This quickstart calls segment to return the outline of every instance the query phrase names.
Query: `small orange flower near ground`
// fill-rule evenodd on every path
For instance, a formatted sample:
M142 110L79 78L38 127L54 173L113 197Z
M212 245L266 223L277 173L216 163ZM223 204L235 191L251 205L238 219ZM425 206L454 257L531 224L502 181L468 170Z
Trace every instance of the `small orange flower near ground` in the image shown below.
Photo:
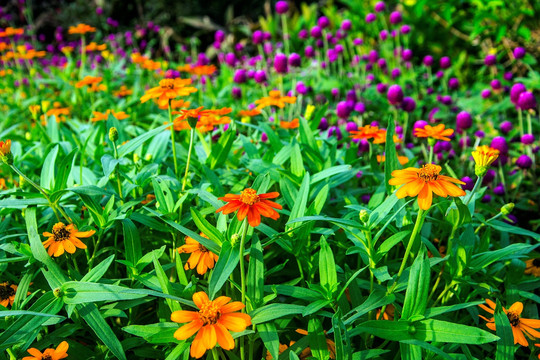
M119 97L125 97L132 94L133 92L132 90L128 88L124 85L122 85L119 90L113 92L113 95Z
M16 35L20 35L24 34L24 29L22 28L18 28L8 27L2 32L0 32L0 37L10 37Z
M91 42L90 44L86 45L85 50L86 52L99 51L103 51L107 49L107 45L106 44L102 44L100 45L95 42Z
M81 23L75 26L70 26L68 30L68 33L71 34L85 34L89 32L95 32L96 30L96 28L83 23Z
M280 127L281 127L285 129L295 129L299 127L299 120L300 119L296 118L289 122L285 121L280 121Z
M393 304L388 304L390 305L387 305L383 314L382 317L383 320L388 320L393 321L394 319L395 312L395 308ZM378 309L376 315L376 320L380 320L381 316L381 310L383 309Z
M235 344L232 336L229 331L238 332L244 331L247 327L251 325L251 317L245 313L236 313L246 306L240 302L230 302L231 298L223 296L211 301L206 293L202 291L193 294L193 300L199 311L188 311L182 310L171 313L171 321L179 323L187 323L174 332L174 337L178 340L185 340L197 333L191 345L190 351L190 355L196 358L200 358L204 355L206 351L212 349L218 344L225 350L230 350L234 348Z
M253 117L258 115L261 114L261 110L256 108L255 109L249 110L241 110L238 112L238 116L241 117Z
M292 104L296 102L296 97L292 96L281 96L280 90L273 90L269 92L269 96L261 98L255 101L256 104L258 104L257 109L261 109L270 106L276 106L283 109L286 103Z
M53 226L52 233L48 232L44 232L42 235L49 238L42 243L47 250L47 247L49 256L59 257L66 251L71 254L75 253L76 248L85 249L87 246L78 238L86 238L92 236L95 232L95 230L81 232L77 230L73 224L66 225L60 221Z
M81 88L85 86L89 86L88 91L93 92L102 91L106 90L106 86L103 84L99 84L102 80L103 78L101 77L85 76L82 80L76 83L76 88Z
M27 350L32 356L28 356L23 358L22 360L58 360L66 358L68 356L67 351L70 345L66 341L62 341L56 349L49 348L42 352L35 348L31 348Z
M11 139L10 141L9 139L4 142L5 141L0 141L0 156L7 156L11 151Z
M402 165L408 164L409 160L406 156L398 156L398 162ZM377 160L379 163L384 162L385 162L385 155L377 155Z
M534 329L540 329L540 320L532 319L525 319L520 317L523 310L523 304L520 302L515 302L507 311L503 306L503 311L507 316L511 326L514 338L514 344L518 344L528 347L528 342L524 335L524 334L532 340L536 338L540 338L540 333ZM479 307L493 315L497 304L491 300L485 299L488 306L480 303ZM489 319L479 314L479 317L487 321L486 327L494 331L496 330L496 325L493 317Z
M375 137L376 135L380 130L377 126L366 125L361 127L360 128L359 126L357 131L351 131L350 133L350 137L354 139L365 139L367 140Z
M529 274L534 276L536 277L540 277L540 258L536 258L534 259L530 259L526 261L526 268L524 272L525 274Z
M13 304L18 286L13 284L9 284L8 282L5 282L0 284L0 305L1 305L7 308L9 306L13 305Z
M176 78L174 79L164 79L159 82L159 86L150 89L146 91L145 95L142 96L140 100L142 104L143 103L149 100L154 98L158 98L158 106L168 106L169 100L181 96L186 96L197 91L197 89L193 87L186 86L192 83L191 79L186 79Z
M254 189L247 188L238 195L234 194L228 194L217 199L225 201L229 204L227 204L217 210L216 213L221 212L224 214L229 214L237 210L238 210L237 217L239 221L243 221L247 216L249 225L255 227L259 225L261 221L261 215L276 220L279 218L279 214L275 209L281 210L282 206L270 200L279 196L279 192L274 192L258 195Z
M196 269L198 274L201 275L205 274L208 270L213 268L219 257L194 239L190 237L185 237L185 245L181 246L177 249L179 253L189 253L191 254L188 260L184 266L185 270ZM202 233L199 234L203 237L207 238L209 237Z
M444 141L448 141L452 140L447 136L451 136L455 131L452 129L445 129L445 124L439 124L434 127L427 125L423 128L416 128L414 131L414 136L419 137L425 138L426 137L438 140Z
M93 122L104 121L108 120L109 115L115 116L114 117L118 120L122 120L130 117L123 111L117 112L111 109L109 109L104 113L103 113L95 111L92 112L94 117L90 119Z
M444 197L450 196L455 197L464 196L465 192L453 183L464 184L464 182L444 175L440 175L441 167L433 164L428 164L420 168L411 167L401 170L396 170L391 173L392 177L389 181L389 184L394 186L403 185L395 194L400 199L409 196L418 196L418 204L421 210L428 210L432 204L433 197L433 193L439 196Z

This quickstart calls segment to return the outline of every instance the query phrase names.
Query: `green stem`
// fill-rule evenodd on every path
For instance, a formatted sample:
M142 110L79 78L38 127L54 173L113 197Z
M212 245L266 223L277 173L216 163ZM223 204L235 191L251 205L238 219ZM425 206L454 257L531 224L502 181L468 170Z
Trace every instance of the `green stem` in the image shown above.
M169 118L169 122L171 126L170 128L171 136L171 140L173 155L174 169L176 177L178 177L178 168L176 151L175 140L174 126L172 118L172 116L171 99L169 99L168 108Z
M119 166L119 165L118 165L115 170L116 174L116 179L118 188L118 192L121 200L122 198L123 200L122 187L120 179ZM114 152L114 156L117 161L118 159L118 155L116 143L115 141L112 141Z
M483 176L479 176L470 194L469 199L468 197L466 204L465 202L466 207L470 202L474 196L475 193L480 186L482 182Z
M95 244L92 255L89 261L89 269L90 271L93 267L94 260L102 238L101 232L98 236L97 242Z
M283 31L283 36L285 49L285 53L288 55L289 55L289 40L287 22L287 18L285 14L281 14L282 25Z
M79 79L82 79L82 76L85 65L86 50L85 47L85 37L86 36L82 35L81 40L81 62L79 72Z
M524 134L524 128L523 121L522 110L520 109L518 109L518 115L520 130L520 135L523 136Z
M194 141L195 129L191 127L190 134L190 141L188 151L188 155L187 159L185 172L182 184L182 192L184 192L187 182L188 175L189 171L190 161L193 145Z
M241 302L247 306L246 301L246 278L244 266L244 250L246 237L248 229L248 223L246 218L244 221L244 228L242 234L240 245L240 252L239 263L241 279ZM243 336L240 340L240 350L241 360L245 360L245 340ZM242 308L242 312L246 312L246 307Z
M217 347L216 349L215 347L211 349L211 353L212 353L213 360L219 360L219 356L217 351Z

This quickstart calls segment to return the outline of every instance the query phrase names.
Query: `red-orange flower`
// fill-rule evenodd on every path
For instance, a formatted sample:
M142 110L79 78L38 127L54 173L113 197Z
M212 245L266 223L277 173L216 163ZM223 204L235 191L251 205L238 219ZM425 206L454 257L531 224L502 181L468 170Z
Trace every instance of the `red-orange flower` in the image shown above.
M71 34L85 34L88 32L95 32L96 30L97 29L93 27L85 24L83 23L81 23L76 26L70 26L68 30L68 33Z
M190 106L190 102L189 101L185 101L182 99L176 100L172 99L174 100L171 100L171 109L175 109L186 108ZM161 109L164 110L168 109L168 104L164 105L166 106L157 106Z
M526 267L524 273L526 274L530 274L536 277L540 277L540 258L533 258L535 259L530 259L526 261Z
M238 116L243 117L253 117L257 115L261 114L261 110L256 108L255 109L249 110L241 110L238 112Z
M122 85L119 90L113 92L113 96L114 95L118 97L125 97L132 94L133 92L132 90L128 88L124 85Z
M106 90L106 86L104 84L100 84L103 78L101 77L85 76L83 79L76 83L76 88L81 88L85 86L88 86L88 91L93 92L102 91Z
M24 29L22 28L18 28L8 27L2 32L0 32L0 37L10 37L16 35L20 35L24 34Z
M9 139L4 142L5 141L0 141L0 156L6 156L11 153L11 140Z
M179 253L189 253L191 254L188 260L184 266L185 270L194 269L196 268L198 274L201 275L205 274L208 270L213 268L219 257L194 239L190 237L185 237L185 245L181 246L177 249ZM202 233L199 234L203 237L207 238L209 237Z
M189 129L191 128L189 124L189 119L197 119L196 128L203 132L212 130L216 125L225 124L230 122L230 118L222 115L229 114L232 110L231 108L211 109L204 109L202 106L194 109L184 109L177 111L173 111L172 114L177 115L181 115L174 119L174 129L177 131Z
M46 349L43 353L35 348L31 348L27 350L32 356L28 356L23 358L22 360L58 360L66 358L68 356L67 351L70 345L66 341L62 341L56 349L50 348Z
M185 86L191 84L191 79L186 79L176 78L174 79L164 79L159 82L159 86L150 89L146 91L145 95L141 96L141 104L153 98L158 98L158 106L168 106L169 100L181 96L186 96L197 91L197 88Z
M107 49L107 45L106 44L102 44L100 45L95 42L92 42L85 47L86 52L99 51L103 51Z
M466 183L448 176L440 175L441 167L433 164L428 164L420 168L411 167L401 170L396 170L391 173L392 177L388 184L397 186L404 185L396 192L396 196L400 199L409 196L418 196L418 204L421 210L428 210L432 204L433 194L444 197L451 196L453 197L464 196L465 192L453 183L464 184Z
M417 137L423 137L423 138L427 137L432 138L437 140L448 141L452 140L447 136L451 136L455 131L452 129L445 129L445 124L440 124L434 127L430 125L425 125L424 128L416 128L414 131L414 135Z
M5 282L0 284L0 305L7 308L9 306L13 305L13 304L18 286L13 284L9 284L8 282Z
M523 304L520 302L515 302L507 311L503 306L503 311L507 316L511 326L514 338L514 344L518 344L528 347L528 342L524 335L524 334L532 340L536 338L540 338L540 333L534 329L540 329L540 320L532 319L525 319L520 317L523 310ZM482 309L492 314L493 314L497 304L491 300L487 299L485 300L489 307L482 304L479 305ZM487 321L486 327L494 331L496 330L496 326L494 318L489 319L481 315L478 316Z
M354 139L365 139L367 140L375 137L378 132L379 134L380 130L377 126L366 125L364 126L360 127L359 126L357 131L351 131L350 133L350 137Z
M289 122L285 121L280 121L280 127L284 128L285 129L294 129L299 127L299 120L300 119L296 118Z
M409 161L409 159L405 156L398 156L398 162L402 165L406 165ZM385 162L385 155L377 155L377 160L379 163L384 162Z
M255 101L256 104L258 104L257 109L261 109L265 107L272 106L276 106L283 109L286 103L292 104L296 102L296 97L292 96L281 96L280 90L273 90L269 92L269 96L261 98Z
M191 345L190 352L191 357L201 358L207 350L214 348L218 343L224 350L230 350L234 348L235 344L232 336L229 331L239 332L244 331L247 327L251 325L251 317L245 313L236 313L246 306L240 302L235 302L229 303L231 298L223 296L211 301L206 293L201 291L193 294L193 300L199 311L189 311L181 310L173 312L171 316L171 321L179 323L183 323L190 322L181 327L174 333L174 337L179 340L185 340L197 333Z
M229 214L237 210L238 210L237 217L239 221L243 221L247 216L249 224L253 227L255 227L259 225L261 221L261 215L276 220L279 218L279 213L273 209L277 209L281 210L282 206L270 200L279 196L279 192L274 192L258 195L254 189L247 188L238 195L232 194L228 194L217 199L225 201L229 203L216 210L216 213L221 211L225 214Z
M105 113L103 113L95 111L92 112L94 117L90 119L93 122L104 121L108 120L109 115L115 116L114 117L118 120L122 120L127 118L130 116L123 112L124 111L116 112L112 109L108 109Z

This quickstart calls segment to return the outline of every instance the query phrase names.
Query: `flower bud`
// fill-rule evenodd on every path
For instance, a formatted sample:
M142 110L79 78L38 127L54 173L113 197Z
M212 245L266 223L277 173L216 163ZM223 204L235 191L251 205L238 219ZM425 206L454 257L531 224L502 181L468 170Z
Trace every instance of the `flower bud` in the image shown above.
M231 245L233 248L238 241L239 237L239 235L237 234L233 234L231 237Z
M359 213L359 218L362 223L366 224L368 222L369 218L369 214L367 210L361 210Z
M118 139L119 137L117 129L115 127L111 127L109 131L109 138L111 142L115 143Z
M507 215L511 213L514 208L515 204L513 203L507 203L502 207L500 211L503 215Z

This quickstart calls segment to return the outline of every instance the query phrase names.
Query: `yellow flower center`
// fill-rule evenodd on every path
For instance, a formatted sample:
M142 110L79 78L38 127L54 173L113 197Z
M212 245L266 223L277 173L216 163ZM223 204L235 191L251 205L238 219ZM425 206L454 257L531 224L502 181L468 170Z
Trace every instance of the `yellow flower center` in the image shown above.
M520 315L514 312L508 312L507 315L509 321L512 327L516 327L518 326L520 322Z
M202 307L199 312L199 317L201 321L202 321L204 325L211 325L216 324L220 317L221 316L220 307L219 307L213 303L215 302L210 301L202 305Z
M0 298L1 300L8 299L12 296L15 295L15 290L7 283L2 283L4 284L0 284Z
M51 355L45 354L47 355L43 355L41 359L42 360L52 360L52 359Z
M240 199L240 201L248 205L252 205L260 201L256 191L250 188L247 188L241 192Z
M161 80L160 83L161 88L166 89L174 89L174 80L172 79L163 79L165 80Z
M54 237L54 241L58 242L63 241L65 241L69 239L71 235L70 231L67 230L65 225L63 223L59 222L53 226L53 230L52 230Z
M418 177L425 181L426 182L437 180L440 171L440 167L436 165L430 164L426 164L428 165L423 165L421 169L419 169L418 173Z

